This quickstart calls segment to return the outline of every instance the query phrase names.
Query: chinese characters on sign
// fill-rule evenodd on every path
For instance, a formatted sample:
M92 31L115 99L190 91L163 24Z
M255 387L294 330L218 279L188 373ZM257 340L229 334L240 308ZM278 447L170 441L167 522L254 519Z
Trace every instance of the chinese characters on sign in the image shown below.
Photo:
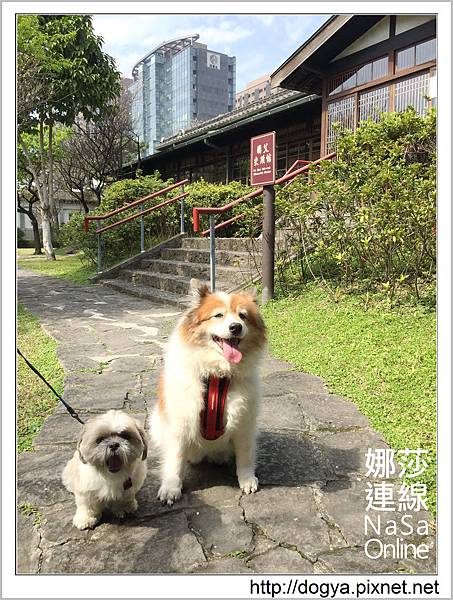
M427 500L427 485L415 480L425 471L428 466L427 456L430 451L419 449L407 449L396 451L392 449L376 449L368 448L366 455L366 476L375 479L367 482L366 497L366 512L364 520L365 534L373 536L365 542L365 552L369 559L386 558L428 559L428 545L424 543L415 544L407 537L415 533L419 536L428 536L429 526L424 511L428 511ZM387 544L382 542L380 536L385 536ZM400 480L405 478L406 482L398 481L397 476Z
M275 132L272 132L251 138L250 170L251 176L251 185L272 185L275 181Z

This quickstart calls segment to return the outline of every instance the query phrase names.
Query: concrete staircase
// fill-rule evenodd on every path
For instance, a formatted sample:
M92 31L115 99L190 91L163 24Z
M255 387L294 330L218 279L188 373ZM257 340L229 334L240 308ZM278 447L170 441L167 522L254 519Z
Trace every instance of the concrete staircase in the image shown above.
M178 241L170 246L163 245L150 255L146 253L142 256L116 270L115 277L99 279L102 284L119 291L155 302L174 305L183 309L190 304L189 289L190 279L194 277L209 283L210 274L209 257L209 239L180 237ZM261 261L261 241L237 238L216 238L216 290L231 292L251 284L258 277Z

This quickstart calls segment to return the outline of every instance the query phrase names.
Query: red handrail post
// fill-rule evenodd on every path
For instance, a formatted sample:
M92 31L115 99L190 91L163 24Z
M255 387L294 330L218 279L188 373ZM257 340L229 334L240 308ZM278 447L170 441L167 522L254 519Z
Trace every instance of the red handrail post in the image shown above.
M193 218L194 232L197 233L199 232L199 216L198 209L195 207L193 207Z
M87 232L89 231L89 223L87 215L85 213L84 218L84 231Z

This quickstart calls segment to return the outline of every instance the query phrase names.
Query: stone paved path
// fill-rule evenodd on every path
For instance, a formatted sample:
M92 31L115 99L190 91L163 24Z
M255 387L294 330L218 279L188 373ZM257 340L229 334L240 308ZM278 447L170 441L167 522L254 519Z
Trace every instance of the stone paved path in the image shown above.
M78 531L71 524L75 503L60 481L62 468L73 452L80 425L60 407L48 418L34 443L35 451L19 454L17 506L30 505L38 512L29 516L18 510L18 542L17 569L19 573L128 573L186 572L198 573L318 573L435 572L434 536L409 536L409 541L430 545L429 560L368 559L364 552L365 535L363 523L366 505L365 449L387 447L380 435L371 429L367 420L351 402L328 393L322 379L292 370L291 365L269 357L263 364L264 395L261 418L257 472L261 487L253 496L242 496L231 468L203 464L190 469L182 501L171 508L161 506L156 497L158 484L152 455L147 480L139 495L139 511L123 522L108 518L92 531ZM123 408L144 419L156 399L156 383L166 342L177 315L173 308L159 306L97 286L81 286L23 270L19 272L19 301L39 318L47 332L58 341L58 356L65 370L65 397L81 414Z

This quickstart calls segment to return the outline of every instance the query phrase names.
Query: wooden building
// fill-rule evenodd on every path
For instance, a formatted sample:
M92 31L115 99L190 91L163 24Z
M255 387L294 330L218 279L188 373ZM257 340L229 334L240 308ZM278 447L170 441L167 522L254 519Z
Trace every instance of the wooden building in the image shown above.
M144 173L151 173L157 169L164 178L171 177L178 179L188 177L191 181L203 178L207 181L228 183L233 180L249 183L249 164L250 138L263 132L275 130L277 134L277 172L282 175L296 159L313 160L320 157L321 99L317 96L294 91L282 90L264 99L251 103L244 107L203 122L187 131L182 131L176 135L166 139L158 145L158 152L141 162L141 168ZM125 169L125 176L137 168L137 162Z
M146 174L158 169L164 177L199 179L226 183L233 180L249 183L249 145L251 136L275 130L277 143L277 173L281 176L296 159L313 160L333 150L338 129L335 124L355 130L361 120L378 119L381 112L405 110L410 104L422 115L436 102L436 21L434 15L334 15L272 74L271 81L274 93L270 96L228 113L203 122L158 144L157 153L141 162L140 167ZM125 177L139 166L135 163L125 168Z
M271 75L272 86L320 95L322 99L321 132L321 155L334 150L336 133L335 122L354 131L361 120L377 119L380 113L405 110L410 104L422 115L436 102L436 24L435 15L338 15L331 18Z

